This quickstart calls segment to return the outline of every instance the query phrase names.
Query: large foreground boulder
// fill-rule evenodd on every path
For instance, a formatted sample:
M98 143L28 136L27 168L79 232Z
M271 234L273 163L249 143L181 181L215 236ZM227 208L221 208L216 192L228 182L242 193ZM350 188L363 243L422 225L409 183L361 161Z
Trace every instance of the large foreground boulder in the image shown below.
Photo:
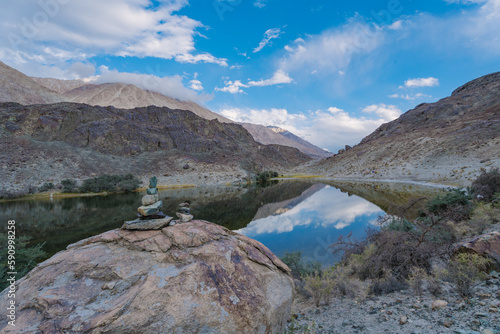
M17 307L15 329L8 325L5 317L0 317L0 333L9 328L19 333L280 333L284 330L290 311L294 287L289 268L261 243L217 225L201 221L193 221L153 231L113 230L69 246L66 251L60 252L48 260L40 264L19 282L16 295ZM0 294L0 309L7 310L7 289Z
M492 265L498 269L500 269L500 231L494 231L489 233L483 234L466 240L460 243L455 247L454 252L457 253L463 252L474 253L480 255L489 257L492 261Z

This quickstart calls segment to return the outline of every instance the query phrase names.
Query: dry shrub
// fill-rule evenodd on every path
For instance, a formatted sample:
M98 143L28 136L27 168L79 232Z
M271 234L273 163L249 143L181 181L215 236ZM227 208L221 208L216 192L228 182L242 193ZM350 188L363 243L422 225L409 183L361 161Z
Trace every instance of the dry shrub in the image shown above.
M370 293L376 295L382 295L397 291L403 290L408 287L404 281L397 278L391 273L387 271L382 277L373 280L370 286Z
M433 275L428 276L427 283L427 288L428 292L437 297L438 296L442 294L442 287L439 279L437 275L433 274Z
M411 288L415 294L420 296L422 295L424 286L425 280L427 280L428 276L427 272L422 268L418 267L413 267L410 271L410 275L406 281Z
M467 253L460 253L450 260L447 270L443 273L445 278L454 285L456 291L463 297L468 297L472 296L472 291L477 282L485 279L489 276L485 272L492 261L477 254Z
M469 220L462 221L458 223L454 226L457 236L461 238L473 236L484 233L491 225L496 224L500 222L500 208L496 206L492 203L488 203L480 202L474 210L472 215Z
M483 170L482 174L472 183L472 190L475 198L483 201L490 202L495 198L495 194L500 193L500 172L498 168L491 170L487 172Z
M311 295L313 299L314 303L316 307L319 307L320 303L323 293L323 286L321 278L318 272L317 273L311 274L304 277L305 284L305 288Z

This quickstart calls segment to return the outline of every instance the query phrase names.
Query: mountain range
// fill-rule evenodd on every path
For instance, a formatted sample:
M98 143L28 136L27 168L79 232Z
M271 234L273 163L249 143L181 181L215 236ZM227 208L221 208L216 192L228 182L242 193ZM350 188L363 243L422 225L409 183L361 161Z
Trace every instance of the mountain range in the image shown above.
M31 77L31 79L41 86L59 94L59 101L83 103L96 106L112 106L123 109L132 109L138 107L146 107L152 105L173 109L186 110L192 111L199 116L208 120L215 119L225 123L234 123L233 121L219 114L213 112L193 102L175 99L156 92L142 89L134 85L121 83L92 84L79 80L61 80L50 78L41 78ZM333 155L321 149L285 130L277 131L262 125L250 124L242 124L252 135L255 140L265 145L276 144L294 147L313 158L323 158ZM23 104L18 98L0 98L0 102L17 102ZM10 77L20 77L22 73L15 74ZM2 67L7 67L4 63Z
M314 174L337 178L387 179L413 181L427 181L455 185L469 185L482 171L500 167L500 71L476 79L458 88L448 97L433 103L423 103L401 115L398 119L382 125L353 148L321 161L314 161L299 167L297 171L309 174Z

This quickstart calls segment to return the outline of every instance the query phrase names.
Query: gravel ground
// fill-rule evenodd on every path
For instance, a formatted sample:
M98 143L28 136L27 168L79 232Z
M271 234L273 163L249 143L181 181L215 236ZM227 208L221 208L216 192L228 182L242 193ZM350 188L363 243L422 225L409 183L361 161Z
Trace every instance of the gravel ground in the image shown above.
M347 298L341 299L336 297L329 306L323 305L316 309L311 300L306 300L298 294L292 309L292 319L288 326L288 333L382 333L386 334L395 333L429 334L436 333L483 334L500 333L500 275L494 272L487 281L483 282L475 288L474 296L468 300L464 300L452 290L451 286L446 283L443 288L443 294L437 297L427 294L420 296L413 295L411 289L382 296L370 296L363 301ZM432 304L437 300L447 301L447 306L433 309Z

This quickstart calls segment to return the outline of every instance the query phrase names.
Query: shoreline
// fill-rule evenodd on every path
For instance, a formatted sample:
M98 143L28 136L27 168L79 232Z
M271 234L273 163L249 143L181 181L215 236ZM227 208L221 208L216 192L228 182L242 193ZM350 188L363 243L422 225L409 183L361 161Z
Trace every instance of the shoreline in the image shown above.
M436 183L431 181L419 181L403 180L381 179L373 179L351 178L343 178L331 177L308 175L303 176L286 176L282 178L279 178L279 180L286 180L307 179L311 179L329 181L338 181L342 182L345 181L349 182L370 183L379 183L402 184L410 184L443 189L452 188L461 188L456 185L449 185L440 183Z
M386 179L345 178L329 177L321 175L297 175L299 174L286 175L286 174L282 177L274 178L270 180L280 181L295 180L303 180L319 182L323 181L328 182L347 182L370 183L375 183L398 184L406 185L408 184L441 189L454 188L460 188L455 185L449 185L427 181L396 180ZM32 194L18 198L8 199L0 199L0 203L30 200L38 200L53 199L86 197L105 196L119 194L123 194L123 192L81 193L72 193L51 192L47 193ZM166 190L185 189L201 187L226 187L239 186L225 180L217 183L205 184L207 183L191 184L158 185L158 190ZM147 187L142 187L131 192L138 193L146 191Z

